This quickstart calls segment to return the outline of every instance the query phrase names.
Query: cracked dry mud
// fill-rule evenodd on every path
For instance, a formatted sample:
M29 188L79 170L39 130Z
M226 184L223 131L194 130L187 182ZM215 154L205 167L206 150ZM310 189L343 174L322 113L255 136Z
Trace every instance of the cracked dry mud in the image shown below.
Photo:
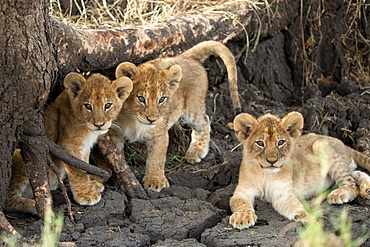
M123 192L119 191L117 181L113 178L108 182L101 201L96 206L86 207L73 204L72 208L76 223L72 223L65 217L63 230L60 240L62 246L207 246L292 246L298 239L298 230L300 225L286 219L274 211L271 205L257 200L255 206L258 217L256 226L249 229L239 230L232 228L228 223L230 212L228 201L236 187L242 147L236 147L238 143L232 132L226 125L233 117L228 118L218 112L230 112L230 108L221 101L228 96L226 81L210 90L208 103L212 124L212 140L209 154L202 162L194 166L181 161L173 167L167 167L166 173L172 186L159 192L148 192L149 200L135 199L128 201ZM312 96L300 107L288 107L276 102L260 98L252 92L249 96L254 99L242 99L246 111L257 115L267 111L282 115L291 110L298 110L305 115L306 123L305 131L309 130L323 113L339 116L333 125L331 121L326 122L331 135L343 137L337 132L341 125L351 124L352 118L359 120L358 128L352 133L358 139L367 137L361 133L367 130L359 127L369 121L369 113L370 95L359 88L357 92L341 95L335 94L325 97L320 96L319 87L311 86ZM356 199L351 203L341 206L328 205L324 201L325 215L324 222L326 228L334 232L336 228L330 219L339 215L343 208L347 208L349 217L352 222L352 233L354 239L368 232L368 228L370 200ZM41 221L28 215L7 214L10 222L22 232L26 243L35 243L39 238ZM187 131L182 132L171 131L172 139L169 156L179 152L181 135L188 135ZM132 167L140 180L142 178L145 162L138 157ZM63 197L56 191L53 196L56 207L64 207ZM217 112L213 112L213 102L217 104ZM143 146L137 145L134 150L142 150ZM324 109L318 110L317 105L325 105ZM240 90L249 90L250 84ZM366 240L364 246L370 245L370 240ZM343 114L343 107L347 107L347 113ZM215 102L213 97L217 94L219 95Z
M228 223L230 212L228 203L237 183L242 147L237 147L238 143L233 132L227 124L233 120L233 115L225 70L221 62L212 58L205 62L209 76L210 85L207 100L207 111L212 123L211 141L209 154L198 164L192 166L178 157L185 154L189 133L187 126L178 126L172 130L168 158L176 161L166 167L166 174L171 184L170 188L163 189L160 193L148 192L149 200L128 200L113 177L107 183L101 202L91 208L73 204L72 208L76 223L71 223L65 215L63 232L60 238L60 246L176 246L184 247L191 246L293 246L298 239L298 232L300 225L286 219L273 210L272 206L257 199L255 207L258 218L256 226L249 229L239 230L232 228ZM292 80L293 68L280 58L288 48L284 42L289 42L281 33L259 43L254 53L250 53L248 59L240 58L238 62L239 89L243 111L258 116L268 112L282 116L293 110L301 112L305 119L305 132L320 132L326 127L329 135L339 138L348 145L369 155L370 131L370 94L367 87L363 87L345 77L335 84L329 86L318 83L306 85L304 89L294 87ZM356 199L352 202L343 206L322 204L325 214L323 220L326 229L338 234L332 221L345 207L352 222L352 239L370 233L368 228L370 200ZM27 215L13 214L6 214L9 220L24 235L23 242L34 243L38 241L42 222L38 219ZM142 145L136 144L126 148L128 162L140 182L145 168L145 149ZM63 198L57 190L53 195L55 207L66 207ZM240 41L234 43L231 41L227 44L235 55L241 50ZM266 73L266 67L274 67L274 63L279 73ZM262 73L265 77L262 84L252 83ZM370 246L369 238L362 246ZM263 67L264 61L269 62Z

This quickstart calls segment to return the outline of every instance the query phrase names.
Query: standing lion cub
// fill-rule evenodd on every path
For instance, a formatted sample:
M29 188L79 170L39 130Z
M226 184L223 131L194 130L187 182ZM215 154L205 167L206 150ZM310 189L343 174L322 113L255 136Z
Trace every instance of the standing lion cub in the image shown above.
M346 146L338 139L326 136L314 134L301 135L303 127L303 116L297 112L291 112L281 119L273 115L267 114L257 119L246 113L239 114L234 120L234 128L237 138L244 145L243 157L238 184L230 202L230 206L233 213L230 218L230 224L239 229L247 228L255 224L257 219L253 206L254 200L257 197L271 204L277 212L291 220L306 221L308 215L299 199L304 197L308 198L326 190L335 183L338 187L327 196L328 202L332 204L341 204L351 201L357 197L359 193L356 182L360 188L360 195L369 199L370 187L370 178L365 172L355 171L356 164L370 171L370 157L369 157Z
M81 75L77 73L71 72L64 78L64 85L65 89L54 102L45 108L43 116L44 117L45 133L48 138L57 144L65 151L79 159L89 163L90 150L96 141L99 135L106 133L121 109L122 105L132 90L132 81L126 77L121 77L113 81L102 75L98 74L93 74L86 79ZM20 212L36 214L35 202L27 174L26 169L19 150L16 151L13 157L12 174L8 191L8 197L4 205L4 209L8 211ZM60 171L63 176L67 173L74 200L81 205L93 205L99 202L101 198L101 193L104 189L104 185L96 180L85 172L85 171L73 168L52 156L53 161ZM49 168L49 181L51 189L56 189L58 183L55 175Z
M170 58L159 58L136 66L130 62L123 63L116 69L116 77L127 76L133 80L133 91L123 105L121 112L117 118L117 125L121 127L110 133L118 148L122 149L125 141L133 142L140 141L146 143L147 151L146 172L143 180L145 188L157 191L169 186L168 181L165 176L164 169L169 141L168 130L182 117L192 128L191 142L186 154L187 161L191 163L200 162L208 153L210 137L210 124L205 105L208 82L206 70L201 63L212 54L221 57L227 68L230 90L234 112L240 112L237 84L237 71L234 57L227 47L216 41L206 41L197 45L178 56Z

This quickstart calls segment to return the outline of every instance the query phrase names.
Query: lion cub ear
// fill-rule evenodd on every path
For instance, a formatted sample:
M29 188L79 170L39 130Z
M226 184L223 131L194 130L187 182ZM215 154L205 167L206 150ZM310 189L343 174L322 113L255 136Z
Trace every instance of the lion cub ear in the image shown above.
M283 127L285 128L291 137L295 139L301 136L303 127L304 125L304 120L302 115L298 112L292 112L288 114L282 119L282 120Z
M233 126L237 139L241 142L247 139L249 136L252 128L257 122L256 118L249 114L245 113L240 113L242 114L237 115L234 120L233 122Z
M118 97L123 101L127 99L133 88L133 84L131 79L125 76L121 76L123 77L120 77L114 81L113 82L113 86L116 90Z
M68 74L67 75L64 80L64 86L67 91L68 95L69 95L74 98L77 96L82 87L82 86L86 81L86 79L81 75L77 73L73 72L72 72Z
M178 87L178 83L181 81L182 77L182 68L178 65L174 65L168 69L168 82L170 86L170 87L174 87L176 88Z
M133 64L129 62L123 62L117 66L115 74L116 78L121 78L119 77L125 76L131 79L132 80L138 72L138 68Z

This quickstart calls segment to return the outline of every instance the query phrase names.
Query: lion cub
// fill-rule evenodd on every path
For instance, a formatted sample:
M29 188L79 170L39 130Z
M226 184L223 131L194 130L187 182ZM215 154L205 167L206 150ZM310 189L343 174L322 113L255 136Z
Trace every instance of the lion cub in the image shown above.
M146 163L146 173L143 179L145 188L158 191L170 185L165 176L164 169L169 141L168 130L182 117L192 128L191 142L186 154L187 161L191 163L200 162L208 153L210 137L210 124L205 105L208 83L207 74L202 62L211 55L218 55L224 62L227 69L231 96L233 103L234 112L240 112L240 104L238 96L237 79L237 71L234 57L227 47L217 41L206 41L197 45L178 56L170 58L161 58L149 61L138 66L128 62L121 64L116 71L116 77L127 76L133 80L133 91L123 105L121 112L117 118L117 124L121 128L111 132L112 138L122 150L125 140L132 142L140 141L146 144L148 155Z
M64 85L65 89L54 102L45 108L43 116L44 117L45 133L47 137L60 146L63 150L88 163L89 161L90 150L96 141L99 135L106 133L121 109L122 105L132 90L132 81L126 77L121 77L113 81L102 75L98 74L93 74L85 79L82 75L72 72L67 75L64 80ZM12 175L8 191L8 197L4 205L4 210L11 211L36 214L35 203L32 190L29 183L24 163L18 149L13 156ZM104 185L91 177L85 171L73 168L64 163L60 160L52 156L53 161L60 171L63 176L67 173L72 193L75 201L81 205L93 205L99 202L101 198L100 192L104 191ZM56 189L58 183L55 175L49 168L49 179L51 189Z
M254 198L258 197L271 204L277 212L291 220L306 221L308 216L302 204L298 198L308 198L328 189L335 183L339 187L328 194L327 201L332 204L341 204L351 201L357 197L359 193L356 183L360 186L361 196L369 198L370 186L370 177L365 173L355 170L357 164L370 171L370 158L365 155L346 146L338 139L326 136L314 134L301 135L304 121L302 115L297 112L291 112L281 119L275 116L267 114L257 119L246 113L239 114L234 120L234 128L237 138L244 145L243 158L240 169L239 181L235 191L230 200L230 206L233 213L230 218L230 224L239 229L247 228L254 225L257 219L253 206Z

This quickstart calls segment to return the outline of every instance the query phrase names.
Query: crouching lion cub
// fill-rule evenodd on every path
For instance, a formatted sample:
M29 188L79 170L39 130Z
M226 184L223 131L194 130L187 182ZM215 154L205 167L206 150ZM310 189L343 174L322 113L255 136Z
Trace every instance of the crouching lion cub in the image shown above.
M121 110L122 104L126 99L132 90L132 81L127 77L121 77L113 81L102 75L98 74L93 74L87 78L77 73L72 72L67 75L64 80L64 85L65 89L54 102L45 108L43 116L46 136L61 147L65 151L79 159L89 163L90 150L97 140L98 136L107 132L113 121ZM8 211L20 212L36 214L35 202L27 174L24 162L20 154L20 150L17 149L13 157L12 174L8 191L8 197L4 205L4 209ZM85 171L73 168L52 156L53 161L60 171L63 176L67 173L74 200L81 205L93 205L99 202L101 198L101 193L104 189L104 185L88 175ZM55 175L49 168L49 181L51 189L56 189L58 183Z
M110 133L118 148L122 149L125 141L134 142L138 141L146 143L147 151L146 172L143 180L145 188L157 191L161 191L163 187L168 187L169 183L165 176L164 169L169 141L168 131L181 117L192 127L191 142L186 154L187 161L191 163L200 162L208 153L210 137L210 123L209 118L206 114L206 108L205 104L208 85L207 73L201 62L212 55L220 56L227 68L231 96L233 104L234 112L240 112L240 105L237 86L237 71L234 57L227 47L216 41L206 41L197 45L178 56L170 58L160 58L146 62L137 66L129 62L123 63L116 69L116 77L127 76L133 80L133 91L123 105L121 112L117 118L117 125L121 127Z
M360 188L360 195L369 199L370 187L370 178L365 172L355 171L356 164L370 171L370 157L369 157L346 146L338 139L313 133L301 136L304 121L302 115L297 112L291 112L281 119L273 115L267 114L257 119L246 113L239 114L234 120L234 129L237 137L244 147L239 179L237 187L230 201L230 206L233 213L230 218L230 224L239 229L247 228L254 225L257 219L253 206L254 198L258 197L271 204L277 212L291 220L306 221L308 216L302 204L298 198L308 198L328 189L335 183L338 187L327 196L327 201L332 204L342 204L353 200L358 196L359 192L356 182Z

